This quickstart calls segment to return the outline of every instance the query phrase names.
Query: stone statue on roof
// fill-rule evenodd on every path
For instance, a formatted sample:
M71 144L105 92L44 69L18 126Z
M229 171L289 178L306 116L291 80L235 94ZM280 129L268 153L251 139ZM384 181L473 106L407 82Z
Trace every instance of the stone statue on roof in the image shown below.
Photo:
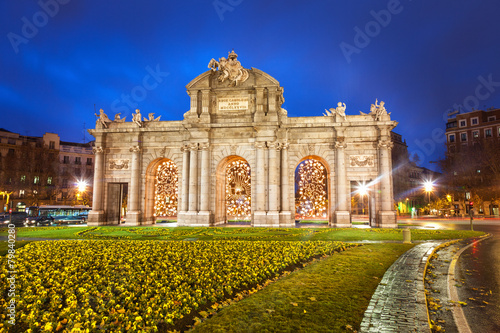
M220 58L218 62L212 58L207 66L214 72L218 70L219 73L218 80L221 84L227 80L229 82L229 86L233 87L247 80L249 76L248 70L242 67L241 63L237 59L238 55L232 50L228 55L228 60L224 57Z
M103 109L100 109L99 114L95 114L98 118L96 121L96 126L97 128L99 124L101 127L108 128L107 122L108 123L112 121L108 118L108 116L104 113Z

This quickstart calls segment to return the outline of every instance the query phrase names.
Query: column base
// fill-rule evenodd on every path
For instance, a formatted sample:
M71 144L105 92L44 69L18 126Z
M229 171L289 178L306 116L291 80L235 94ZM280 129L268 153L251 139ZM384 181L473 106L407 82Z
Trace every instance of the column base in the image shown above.
M330 226L337 228L348 228L352 227L350 212L348 211L335 211L334 213L334 217L333 224Z
M295 219L294 219L291 211L283 211L279 213L279 226L282 227L292 228L295 227Z
M254 212L251 225L253 227L267 227L267 213L264 211L256 211L258 212Z
M105 225L107 224L104 217L104 211L93 211L93 210L88 213L87 226L98 226Z
M382 228L398 228L397 221L396 211L379 211L377 217L376 226Z
M198 214L198 226L213 226L215 225L214 220L214 214L210 211L200 211Z
M141 225L142 213L139 211L127 211L126 218L126 220L124 224L126 226L137 226Z

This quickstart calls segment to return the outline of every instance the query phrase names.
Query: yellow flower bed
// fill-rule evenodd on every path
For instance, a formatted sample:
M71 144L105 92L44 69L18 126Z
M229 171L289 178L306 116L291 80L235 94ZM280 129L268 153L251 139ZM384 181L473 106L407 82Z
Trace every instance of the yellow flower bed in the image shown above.
M235 296L238 291L250 289L282 273L285 268L303 262L312 257L326 255L345 248L344 243L319 241L301 242L273 241L199 241L193 242L81 240L62 240L56 241L33 242L16 251L17 272L15 283L20 296L16 300L16 326L30 332L47 331L62 332L85 331L157 331L159 327L173 329L180 319L187 315L193 316L213 303ZM0 264L0 277L2 281L0 305L4 314L10 301L4 281L9 277L6 257L2 257ZM2 316L3 330L10 327L6 317Z

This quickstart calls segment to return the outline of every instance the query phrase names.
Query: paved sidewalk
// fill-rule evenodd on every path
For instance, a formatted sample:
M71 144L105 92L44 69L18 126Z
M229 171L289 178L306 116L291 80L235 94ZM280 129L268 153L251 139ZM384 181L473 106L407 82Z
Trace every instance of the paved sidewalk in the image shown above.
M397 260L393 264L386 272L375 292L364 315L359 332L430 332L428 318L423 280L424 273L427 260L437 246L438 246L446 241L433 241L417 245L405 253Z

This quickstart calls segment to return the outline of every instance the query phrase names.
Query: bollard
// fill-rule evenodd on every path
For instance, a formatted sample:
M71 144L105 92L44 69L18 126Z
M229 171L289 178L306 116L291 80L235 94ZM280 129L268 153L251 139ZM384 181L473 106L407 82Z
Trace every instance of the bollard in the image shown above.
M405 227L407 228L403 229L403 243L411 243L411 232L409 228L410 227Z

